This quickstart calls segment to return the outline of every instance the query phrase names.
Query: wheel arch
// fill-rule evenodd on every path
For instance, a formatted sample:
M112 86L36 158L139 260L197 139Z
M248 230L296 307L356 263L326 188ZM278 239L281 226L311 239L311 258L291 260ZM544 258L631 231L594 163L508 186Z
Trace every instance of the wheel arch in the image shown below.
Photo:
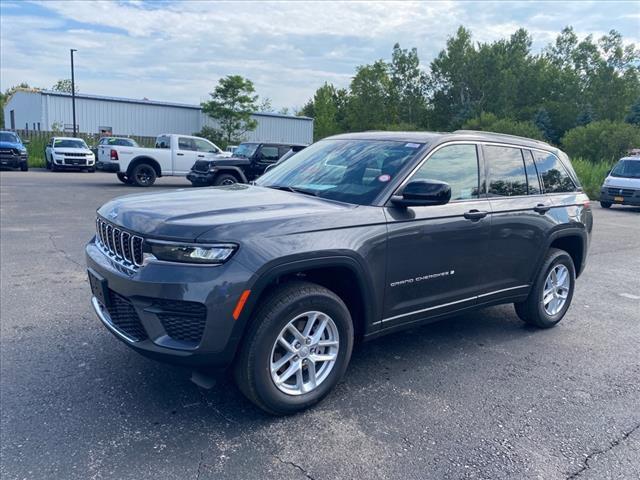
M126 172L126 176L130 176L134 168L139 164L146 163L153 167L156 173L157 177L162 177L162 171L160 166L156 159L146 156L137 156L130 162Z
M552 248L556 248L567 252L571 257L573 261L577 278L584 270L586 260L586 256L588 244L587 233L583 230L571 229L561 230L552 233L547 242L547 246L545 252Z
M244 173L240 168L233 166L224 166L218 167L217 165L214 178L219 174L232 174L237 178L240 183L248 183L248 180Z

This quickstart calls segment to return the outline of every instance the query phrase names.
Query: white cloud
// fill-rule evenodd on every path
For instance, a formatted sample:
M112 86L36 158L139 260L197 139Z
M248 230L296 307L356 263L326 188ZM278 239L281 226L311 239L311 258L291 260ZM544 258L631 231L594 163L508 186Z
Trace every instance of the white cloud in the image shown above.
M48 88L58 79L68 77L68 48L79 49L76 59L78 83L82 91L99 94L195 103L203 99L221 76L237 73L252 78L260 95L271 97L275 106L302 105L323 82L328 81L341 86L347 86L356 66L389 56L394 42L400 42L403 47L417 47L424 64L428 63L445 45L446 39L462 24L471 29L476 41L490 41L507 36L520 27L527 28L534 38L534 52L553 40L563 26L573 24L581 37L594 31L597 36L613 27L620 29L628 42L638 42L634 8L621 9L597 3L463 2L194 2L164 3L100 1L90 2L39 1L28 4L2 2L0 57L2 90L21 81ZM610 22L608 12L615 10L629 19Z

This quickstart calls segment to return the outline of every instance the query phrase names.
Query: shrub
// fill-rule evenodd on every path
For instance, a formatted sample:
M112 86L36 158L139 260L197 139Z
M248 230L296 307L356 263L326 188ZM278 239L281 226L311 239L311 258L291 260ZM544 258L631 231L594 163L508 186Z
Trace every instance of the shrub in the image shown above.
M493 113L482 113L478 116L467 121L463 126L464 129L478 130L515 135L534 139L543 140L542 132L538 129L534 123L530 121L518 121L506 118L498 119Z
M581 157L594 162L604 161L610 163L617 160L633 147L640 147L640 127L635 125L622 122L614 122L606 120L594 122L569 130L562 139L563 148L571 157Z
M577 157L571 160L571 162L582 185L584 192L588 195L591 200L599 200L600 189L609 171L612 167L615 161L611 161L603 160L595 162L583 158Z

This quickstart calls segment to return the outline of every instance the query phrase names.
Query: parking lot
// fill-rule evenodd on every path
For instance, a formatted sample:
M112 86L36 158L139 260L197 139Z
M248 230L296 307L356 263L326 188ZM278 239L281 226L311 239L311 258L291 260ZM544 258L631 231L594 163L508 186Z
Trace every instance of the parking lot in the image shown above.
M560 326L550 330L536 330L519 321L511 306L500 306L388 336L357 347L344 380L328 398L312 410L292 417L276 418L265 415L246 400L229 381L204 391L189 381L189 372L142 358L113 337L98 321L91 308L82 247L93 236L95 209L110 198L142 190L120 184L112 174L59 172L1 172L1 322L0 381L2 456L0 475L4 479L61 478L264 479L443 478L627 479L640 477L640 208L616 207L606 211L594 202L594 233L586 272L579 278L573 305ZM185 179L162 178L149 190L189 187Z

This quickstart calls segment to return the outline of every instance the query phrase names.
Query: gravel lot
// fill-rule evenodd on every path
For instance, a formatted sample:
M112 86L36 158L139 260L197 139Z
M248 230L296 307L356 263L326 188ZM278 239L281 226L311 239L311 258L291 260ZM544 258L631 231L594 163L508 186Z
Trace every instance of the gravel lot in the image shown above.
M190 382L187 371L146 360L118 341L100 324L90 308L82 245L92 237L95 209L110 198L141 190L119 184L112 174L55 173L36 171L0 173L1 293L0 397L1 405L1 477L6 480L27 478L102 479L254 479L451 478L627 479L640 477L640 209L614 207L607 211L594 204L595 228L587 269L578 282L572 308L560 326L547 332L529 328L518 320L511 306L496 307L379 339L356 348L347 376L334 393L315 409L289 418L270 418L253 407L229 382L204 391ZM188 186L186 179L161 179L151 191Z

